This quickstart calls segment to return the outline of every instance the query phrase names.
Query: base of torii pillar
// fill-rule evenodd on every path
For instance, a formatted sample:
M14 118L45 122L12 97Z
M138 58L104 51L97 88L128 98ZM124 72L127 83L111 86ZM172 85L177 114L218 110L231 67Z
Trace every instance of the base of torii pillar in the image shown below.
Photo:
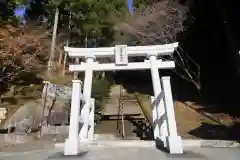
M74 155L78 155L80 152L80 140L78 139L66 139L65 144L64 151L64 155L67 156Z
M183 149L181 136L169 136L167 137L166 138L167 148L171 154L183 154Z

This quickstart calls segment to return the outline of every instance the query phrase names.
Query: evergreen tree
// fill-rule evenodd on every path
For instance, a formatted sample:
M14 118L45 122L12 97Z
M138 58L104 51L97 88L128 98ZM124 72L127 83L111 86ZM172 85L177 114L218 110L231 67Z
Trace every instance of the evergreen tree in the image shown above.
M16 6L17 2L14 0L2 0L4 1L0 1L0 26L5 25L3 24L14 23L16 22L16 17L14 15L14 10Z
M75 46L78 45L83 46L85 38L87 37L96 39L98 46L110 45L113 41L114 29L114 25L125 17L129 14L127 7L127 2L123 1L115 0L70 0L72 1L64 0L61 1L57 0L50 0L52 1L47 1L43 3L44 9L48 16L50 26L53 26L54 16L55 10L58 9L60 13L59 25L59 29L68 27L69 17L71 12L71 41Z

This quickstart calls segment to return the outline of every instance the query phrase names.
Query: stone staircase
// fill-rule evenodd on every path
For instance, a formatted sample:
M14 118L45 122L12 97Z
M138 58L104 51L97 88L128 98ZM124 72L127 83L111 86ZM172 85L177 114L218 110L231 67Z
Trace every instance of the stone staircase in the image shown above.
M95 131L96 134L107 134L115 135L115 137L126 140L137 140L141 139L137 136L136 132L137 128L136 123L139 121L144 121L145 117L141 108L134 94L130 94L124 89L123 88L121 92L121 87L120 85L116 85L111 88L110 95L107 103L104 108L103 115L103 120L100 121L100 124L97 124Z
M122 105L119 103L122 103L123 109L122 111L124 115L128 115L130 116L132 115L139 118L145 118L145 117L138 103L134 94L130 94L124 89L123 88L122 95L120 95L120 91L121 89L119 85L115 85L117 86L112 87L110 93L110 98L108 99L108 103L106 104L104 108L103 115L113 116L114 115L118 115L120 105Z

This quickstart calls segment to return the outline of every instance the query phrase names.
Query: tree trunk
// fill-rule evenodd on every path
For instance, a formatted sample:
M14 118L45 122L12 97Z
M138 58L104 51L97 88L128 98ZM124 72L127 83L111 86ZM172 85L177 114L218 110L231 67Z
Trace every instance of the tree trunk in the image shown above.
M74 79L77 80L78 78L78 74L79 76L78 72L74 72ZM79 64L79 58L76 58L75 60L75 64Z
M66 65L67 57L67 53L65 53L64 56L63 68L62 75L65 75L66 69Z
M48 116L47 124L51 123L50 122L51 114L56 101L56 97L55 97L52 102L52 104L50 108L49 107Z
M55 48L56 40L57 30L58 24L59 12L58 8L56 8L55 13L54 25L52 39L51 47L50 56L48 64L48 71L51 72L53 66L53 62L55 57L54 52L55 54Z
M105 79L105 73L104 70L101 74L101 79Z
M62 63L63 54L64 53L60 52L58 63L59 68L60 67Z

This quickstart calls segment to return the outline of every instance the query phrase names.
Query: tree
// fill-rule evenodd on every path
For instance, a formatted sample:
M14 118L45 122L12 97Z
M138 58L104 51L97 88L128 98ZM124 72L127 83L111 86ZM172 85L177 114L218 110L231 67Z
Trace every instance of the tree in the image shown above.
M129 45L148 45L159 44L172 43L178 41L179 34L183 37L185 36L184 34L188 27L182 24L186 21L188 11L186 7L173 0L173 1L166 0L162 0L162 1L149 5L141 12L136 14L127 21L118 25L118 27L122 33L119 37L119 43L126 43ZM200 66L195 62L193 58L188 55L188 53L183 50L179 42L179 46L173 56L169 57L163 57L164 59L173 60L175 61L177 67L174 71L178 76L194 85L199 93L201 88L200 77ZM191 22L191 16L190 19Z
M17 28L10 25L3 27L5 28L0 28L0 67L2 76L1 77L3 85L1 85L1 90L5 88L6 90L10 85L15 84L30 84L34 81L38 79L38 75L42 75L46 69L46 63L48 59L48 52L50 47L49 44L51 40L49 37L49 32L44 29L40 27L32 26L29 24L21 29ZM61 41L58 41L56 48L58 52L61 45Z
M52 25L54 15L53 14L56 8L58 8L60 13L59 26L59 30L62 28L67 28L68 21L70 12L71 14L71 43L74 45L78 45L83 46L85 37L87 36L91 38L96 38L97 44L101 46L105 45L109 45L113 40L112 40L114 32L114 28L113 27L116 22L123 17L128 14L127 10L127 6L126 2L122 1L114 0L113 1L107 0L100 0L102 1L94 0L74 0L70 1L64 0L60 1L56 0L50 0L52 1L47 1L44 5L49 17L49 23L51 27Z
M14 10L16 6L17 5L15 0L2 0L4 1L0 1L0 27L6 24L12 23L10 24L16 24L17 22L17 20L15 16L14 15Z
M137 10L145 8L147 6L152 4L152 0L134 0L134 4L133 4L135 9L139 9Z

